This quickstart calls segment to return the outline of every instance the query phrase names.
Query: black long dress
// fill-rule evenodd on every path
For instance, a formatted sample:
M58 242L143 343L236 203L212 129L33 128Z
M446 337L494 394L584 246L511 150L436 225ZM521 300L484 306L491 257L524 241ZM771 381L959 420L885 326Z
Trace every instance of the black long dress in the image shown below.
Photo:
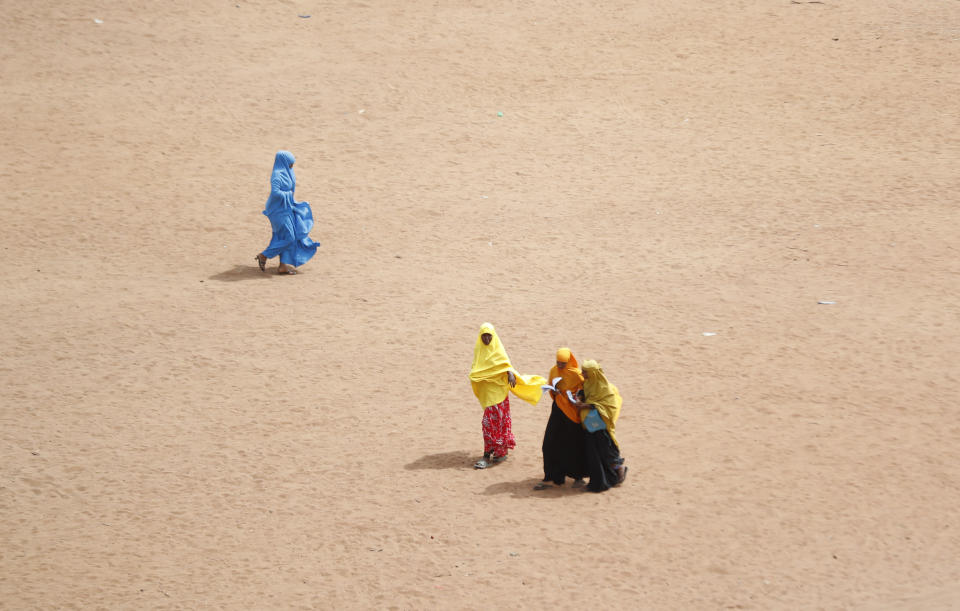
M616 445L611 438L607 430L603 429L592 433L584 431L585 442L584 440L586 466L590 479L587 489L593 492L602 492L620 483L616 468L623 464L623 460Z
M544 471L544 481L551 481L558 485L562 485L567 477L578 479L585 477L587 472L584 450L584 438L586 433L580 424L570 420L557 405L554 400L545 430L542 447Z

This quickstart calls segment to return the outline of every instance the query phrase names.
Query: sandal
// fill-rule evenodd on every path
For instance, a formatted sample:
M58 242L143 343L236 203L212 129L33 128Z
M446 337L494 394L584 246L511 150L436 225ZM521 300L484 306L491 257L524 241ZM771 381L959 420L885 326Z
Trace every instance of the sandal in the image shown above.
M261 272L265 272L265 265L267 260L266 257L261 254L257 254L255 258L257 261Z
M474 468L477 469L485 469L492 464L485 459L480 459L474 464Z
M618 482L614 485L618 486L622 484L625 480L627 475L628 467L624 466L618 471Z
M506 454L502 456L494 456L490 459L492 464L497 464L506 460L507 456Z
M539 491L549 489L553 487L551 483L545 482L540 482L533 487L533 490Z

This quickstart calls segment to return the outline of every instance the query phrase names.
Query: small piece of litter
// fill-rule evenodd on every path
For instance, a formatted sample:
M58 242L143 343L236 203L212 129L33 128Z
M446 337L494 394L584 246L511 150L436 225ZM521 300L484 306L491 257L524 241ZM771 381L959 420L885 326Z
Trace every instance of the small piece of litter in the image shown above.
M103 22L104 21L98 18L94 18L94 23L98 24L102 24Z
M516 557L519 556L519 553L517 552L511 552L508 554L512 557Z
M493 242L491 241L487 243L490 244L488 245L492 247L493 246Z
M703 332L703 336L713 336L718 335L714 332Z
M498 111L497 114L498 117L502 117L504 116L502 111Z
M363 114L365 113L365 109L359 109L358 112L358 114Z
M307 14L299 14L298 17L306 19L311 17L311 15Z
M481 195L481 198L484 199L488 199L488 196L486 195Z
M829 301L822 300L818 301L818 304L825 305L832 305L836 304L836 301Z

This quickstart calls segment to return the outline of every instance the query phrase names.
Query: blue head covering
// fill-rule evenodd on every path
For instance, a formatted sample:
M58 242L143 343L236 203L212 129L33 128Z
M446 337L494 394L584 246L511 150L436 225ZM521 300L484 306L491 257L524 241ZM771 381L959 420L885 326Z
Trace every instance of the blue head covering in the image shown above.
M291 166L295 163L295 157L290 151L280 150L276 154L271 177L271 193L263 213L268 216L286 208L294 202L293 195L296 180L294 172Z
M295 162L295 157L291 152L284 150L279 150L276 155L271 177L271 187L274 188L280 185L282 191L293 191L295 184L295 175L292 166Z

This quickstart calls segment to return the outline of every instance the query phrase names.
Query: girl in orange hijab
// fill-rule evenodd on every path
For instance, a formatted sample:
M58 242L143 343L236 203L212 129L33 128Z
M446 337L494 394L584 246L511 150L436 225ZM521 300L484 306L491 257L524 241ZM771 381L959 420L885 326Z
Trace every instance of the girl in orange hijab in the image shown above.
M556 354L556 363L550 371L549 378L553 387L548 389L553 399L550 415L546 427L542 443L544 479L533 488L539 490L550 488L552 484L563 485L567 477L574 478L574 488L583 485L583 478L587 475L584 452L584 431L580 424L579 410L575 407L574 402L583 385L583 378L577 359L567 347L561 347Z

